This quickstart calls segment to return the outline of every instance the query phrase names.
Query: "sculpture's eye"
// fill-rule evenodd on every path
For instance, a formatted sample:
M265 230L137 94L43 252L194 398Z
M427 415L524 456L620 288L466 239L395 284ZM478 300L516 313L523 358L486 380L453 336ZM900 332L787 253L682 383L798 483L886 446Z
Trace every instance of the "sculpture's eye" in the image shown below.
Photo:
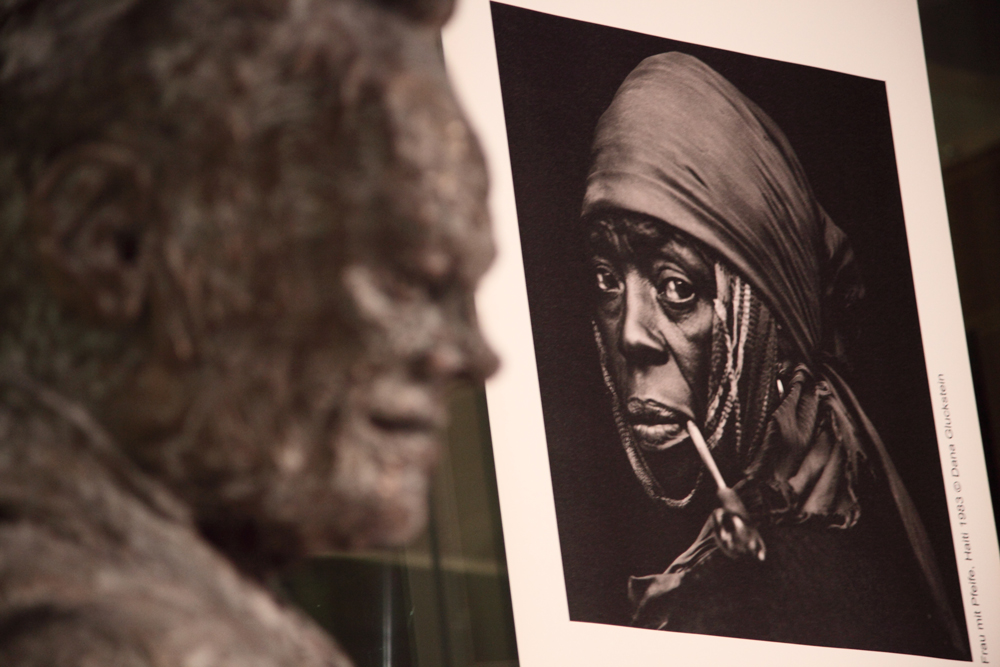
M596 270L596 276L598 289L602 292L611 294L621 292L621 282L609 268L599 266Z
M671 277L664 282L661 288L660 293L661 298L669 305L674 306L683 306L691 303L695 298L695 291L694 287L690 282L678 277Z

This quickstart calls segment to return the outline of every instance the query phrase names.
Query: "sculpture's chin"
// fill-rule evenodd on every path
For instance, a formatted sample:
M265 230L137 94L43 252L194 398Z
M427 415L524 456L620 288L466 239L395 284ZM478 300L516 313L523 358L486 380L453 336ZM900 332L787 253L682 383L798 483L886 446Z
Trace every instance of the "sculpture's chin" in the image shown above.
M427 483L420 494L407 494L389 498L378 498L369 511L349 531L349 549L363 549L375 547L397 547L405 545L415 538L426 528L428 511L427 502Z
M336 456L327 470L305 466L294 478L282 480L273 488L269 501L262 509L265 522L288 526L296 533L298 548L303 556L318 555L332 551L401 546L415 538L427 524L430 479L439 451L439 433L428 429L397 429L388 433L367 424L362 430L345 429L334 449Z
M263 429L249 448L244 440L226 440L214 425L227 421L219 417L206 423L201 447L185 448L193 458L184 461L184 476L174 486L195 511L202 533L245 571L255 574L272 571L298 559L339 551L404 545L426 528L429 479L437 461L445 419L438 410L371 410L365 400L360 408L350 403L335 413L311 412L282 428ZM267 421L279 423L286 410ZM260 413L276 408L252 406Z
M399 472L373 477L362 475L371 483L359 484L357 477L347 489L327 486L321 490L304 479L297 496L282 491L280 503L274 497L260 504L254 502L216 509L200 519L199 528L204 536L249 575L261 579L303 558L351 550L401 546L412 540L427 526L428 476L422 471Z

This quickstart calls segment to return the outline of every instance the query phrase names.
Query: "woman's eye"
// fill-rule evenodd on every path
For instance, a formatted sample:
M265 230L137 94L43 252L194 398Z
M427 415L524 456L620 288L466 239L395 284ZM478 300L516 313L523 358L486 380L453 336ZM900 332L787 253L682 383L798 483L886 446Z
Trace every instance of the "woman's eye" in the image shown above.
M603 268L597 268L596 275L598 288L603 292L615 292L620 291L621 286L620 282L612 272Z
M661 291L662 298L670 305L684 305L693 301L695 297L695 291L692 284L684 280L677 278L670 278L664 284Z

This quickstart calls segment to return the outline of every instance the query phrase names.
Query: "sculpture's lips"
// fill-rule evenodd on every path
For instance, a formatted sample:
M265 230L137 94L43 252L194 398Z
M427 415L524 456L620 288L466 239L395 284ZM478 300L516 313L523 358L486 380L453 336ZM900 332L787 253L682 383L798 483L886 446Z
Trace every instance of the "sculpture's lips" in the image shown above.
M415 383L397 381L393 378L381 378L375 383L368 401L368 413L371 424L381 431L395 435L438 433L447 425L447 412L445 402L441 394L425 386Z
M674 446L688 437L686 424L692 418L684 412L650 399L631 398L626 407L626 418L630 426L636 442L642 448L652 450L662 450Z
M447 423L445 410L421 412L376 410L369 413L369 422L378 441L386 461L392 461L391 466L413 466L424 474L429 474L435 466L440 454L442 434Z
M443 421L431 415L407 414L399 414L395 415L376 412L371 415L371 420L374 425L381 430L400 434L425 432L436 433L443 428Z
M428 393L400 388L397 392L393 392L390 399L378 402L369 412L370 421L377 429L390 435L404 436L438 435L447 426L447 412L443 403Z

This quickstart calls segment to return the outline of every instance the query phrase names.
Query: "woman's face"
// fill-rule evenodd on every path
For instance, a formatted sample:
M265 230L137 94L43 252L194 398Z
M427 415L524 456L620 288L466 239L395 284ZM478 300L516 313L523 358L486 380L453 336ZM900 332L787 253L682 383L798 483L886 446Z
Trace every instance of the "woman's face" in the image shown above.
M699 423L704 419L712 336L713 302L716 295L714 264L695 243L661 221L648 219L596 223L591 233L592 262L597 290L596 321L606 349L607 365L621 404L620 409L631 430L636 445L649 452L666 450L687 439L686 423L690 418Z

